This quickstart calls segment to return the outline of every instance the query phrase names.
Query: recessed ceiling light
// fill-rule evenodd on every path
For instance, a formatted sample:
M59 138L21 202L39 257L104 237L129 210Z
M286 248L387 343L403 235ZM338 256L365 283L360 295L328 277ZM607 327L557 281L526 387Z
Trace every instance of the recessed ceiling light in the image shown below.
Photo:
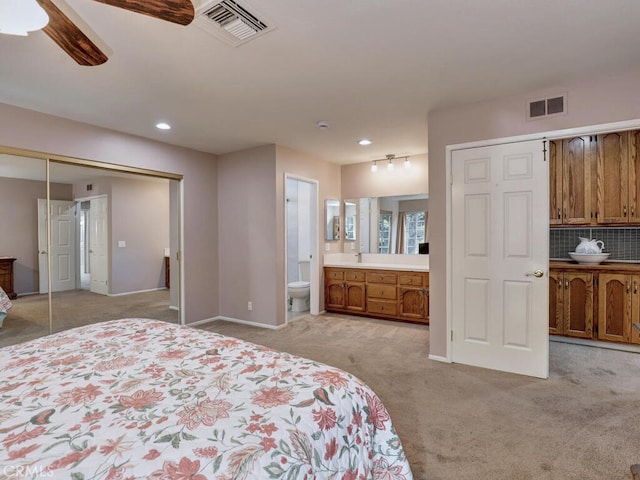
M156 128L160 129L161 130L170 130L171 128L171 127L168 123L164 122L160 122L156 124Z
M362 146L366 146L371 144L372 142L370 140L366 139L362 139L358 141L358 144Z

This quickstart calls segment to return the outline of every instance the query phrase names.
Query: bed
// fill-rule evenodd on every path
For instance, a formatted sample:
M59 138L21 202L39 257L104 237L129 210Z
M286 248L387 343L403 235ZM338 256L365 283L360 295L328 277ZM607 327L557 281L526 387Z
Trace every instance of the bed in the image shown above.
M258 479L348 479L409 480L413 478L399 438L383 403L362 381L341 370L320 363L207 331L146 319L122 319L72 329L32 341L0 349L0 445L0 462L5 476L18 475L22 478L125 479L206 479L229 480Z
M12 303L5 291L0 286L0 328L2 328L4 320L7 316L8 312L12 307Z

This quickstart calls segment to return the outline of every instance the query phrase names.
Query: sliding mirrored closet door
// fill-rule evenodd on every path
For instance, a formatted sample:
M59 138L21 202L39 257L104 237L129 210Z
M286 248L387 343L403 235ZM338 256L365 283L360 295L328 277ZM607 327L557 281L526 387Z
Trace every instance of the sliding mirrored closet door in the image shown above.
M14 276L18 298L14 299L0 330L0 347L81 325L120 318L146 317L179 323L179 282L176 254L179 250L179 180L145 173L99 167L96 162L50 161L25 156L0 154L0 185L10 186L7 191L20 190L13 200L0 195L5 216L9 210L21 217L20 228L11 236L0 236L0 256L16 257ZM4 200L16 202L12 207Z

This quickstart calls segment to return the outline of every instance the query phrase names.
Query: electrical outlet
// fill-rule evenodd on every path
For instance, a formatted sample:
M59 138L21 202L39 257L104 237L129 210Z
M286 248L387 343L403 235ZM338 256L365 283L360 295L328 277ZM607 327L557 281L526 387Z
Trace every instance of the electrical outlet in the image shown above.
M250 300L247 305L248 310L251 311L252 311L252 303Z

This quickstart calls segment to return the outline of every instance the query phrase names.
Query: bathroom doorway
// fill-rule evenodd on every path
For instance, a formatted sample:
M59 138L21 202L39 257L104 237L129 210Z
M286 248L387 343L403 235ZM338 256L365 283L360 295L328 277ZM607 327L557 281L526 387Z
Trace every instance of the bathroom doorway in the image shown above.
M318 181L285 174L285 254L287 322L306 315L319 313L318 276L319 278L317 221L318 203Z

